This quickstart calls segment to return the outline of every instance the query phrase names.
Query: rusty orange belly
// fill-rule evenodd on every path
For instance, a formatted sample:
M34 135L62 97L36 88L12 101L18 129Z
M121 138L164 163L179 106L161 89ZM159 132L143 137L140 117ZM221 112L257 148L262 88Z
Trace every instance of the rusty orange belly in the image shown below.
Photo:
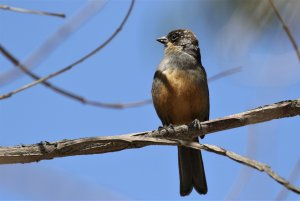
M153 99L154 105L158 114L162 121L166 124L172 124L176 125L189 123L195 119L204 120L207 116L209 108L208 98L208 91L205 79L201 80L196 80L201 78L201 76L193 74L199 71L190 72L185 70L171 69L166 70L161 73L165 76L166 80L157 85L159 93L153 94Z

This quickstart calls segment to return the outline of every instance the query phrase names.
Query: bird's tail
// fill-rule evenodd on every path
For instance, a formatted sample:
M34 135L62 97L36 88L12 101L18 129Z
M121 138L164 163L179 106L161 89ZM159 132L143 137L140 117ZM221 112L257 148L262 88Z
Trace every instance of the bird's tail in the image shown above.
M191 193L193 186L199 194L206 194L207 192L207 186L204 168L202 158L201 151L185 147L178 147L178 160L179 164L180 182L180 194L181 196L185 196ZM198 141L198 137L197 139L194 141Z

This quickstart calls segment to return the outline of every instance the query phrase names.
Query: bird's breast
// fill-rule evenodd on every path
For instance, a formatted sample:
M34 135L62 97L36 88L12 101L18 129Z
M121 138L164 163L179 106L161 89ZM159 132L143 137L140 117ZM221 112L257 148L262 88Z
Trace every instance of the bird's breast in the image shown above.
M160 79L156 85L157 89L157 93L153 95L153 101L156 109L159 115L163 122L167 124L185 124L190 122L197 118L201 120L207 116L208 108L208 91L205 77L201 76L201 71L197 70L190 70L174 69L170 68L163 71L162 74L163 79Z

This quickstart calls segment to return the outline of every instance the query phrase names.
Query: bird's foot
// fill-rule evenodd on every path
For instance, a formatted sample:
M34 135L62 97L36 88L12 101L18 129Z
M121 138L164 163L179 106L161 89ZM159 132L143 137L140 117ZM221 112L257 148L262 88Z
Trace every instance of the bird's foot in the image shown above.
M169 124L167 127L167 129L174 129L174 125L173 124Z
M201 122L197 119L196 119L192 121L190 125L195 128L200 128L201 126Z
M158 129L158 131L161 131L166 128L163 126L159 126Z
M161 126L159 126L158 131L161 132L163 131L164 134L163 135L164 137L173 136L174 130L174 126L173 124L169 124L167 127L167 125Z
M164 129L168 130L169 129L174 129L174 125L172 124L167 125L169 126L163 125L165 126L160 126L158 127L158 131L160 131Z
M197 119L195 119L195 120L191 122L190 126L194 127L192 128L197 128L201 130L201 122ZM204 135L200 136L201 138L202 139L206 136Z

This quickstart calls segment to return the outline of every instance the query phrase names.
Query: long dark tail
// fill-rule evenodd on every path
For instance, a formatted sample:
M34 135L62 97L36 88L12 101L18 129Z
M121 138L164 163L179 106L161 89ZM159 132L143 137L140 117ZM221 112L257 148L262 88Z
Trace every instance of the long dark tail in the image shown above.
M202 158L201 151L189 148L183 147L178 147L178 160L179 164L180 182L180 195L183 196L189 195L191 193L193 186L199 194L206 194L207 192L207 186L204 168Z

